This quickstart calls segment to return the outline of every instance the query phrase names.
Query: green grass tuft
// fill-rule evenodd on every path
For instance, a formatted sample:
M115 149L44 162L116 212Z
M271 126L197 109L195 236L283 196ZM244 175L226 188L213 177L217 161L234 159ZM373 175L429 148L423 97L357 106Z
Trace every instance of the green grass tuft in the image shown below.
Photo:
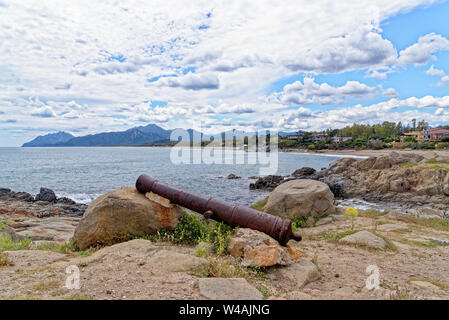
M266 204L268 200L268 195L267 197L261 200L260 200L254 204L250 206L250 208L260 211L264 212L263 211L263 209Z
M31 239L26 238L20 241L14 242L9 236L3 235L4 236L0 236L0 252L4 251L25 250L28 249L31 243Z

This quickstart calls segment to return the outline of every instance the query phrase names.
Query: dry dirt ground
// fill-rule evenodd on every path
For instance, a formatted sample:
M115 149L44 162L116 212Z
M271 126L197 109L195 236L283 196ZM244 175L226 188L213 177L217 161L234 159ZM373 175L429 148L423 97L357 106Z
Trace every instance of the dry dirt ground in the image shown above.
M286 289L289 285L272 280L270 274L275 271L276 266L266 270L243 267L237 260L228 255L217 257L211 252L199 258L195 254L199 252L193 247L177 245L165 242L152 242L145 240L135 240L89 252L75 252L61 253L39 250L4 251L1 256L9 262L0 267L0 299L205 299L199 288L199 279L203 277L244 278L266 298L305 299L449 299L449 232L409 221L391 213L384 215L374 214L356 217L355 230L371 230L387 239L390 248L384 250L374 249L364 246L344 244L338 241L340 233L350 229L350 222L342 216L335 216L332 222L311 228L301 229L305 239L298 243L292 241L290 245L297 245L307 255L306 259L316 264L321 274L321 278L300 288ZM66 267L75 265L80 269L80 289L68 289L64 287L67 278ZM370 275L365 270L371 264L378 268L380 280L380 289L369 290L365 288L366 280Z

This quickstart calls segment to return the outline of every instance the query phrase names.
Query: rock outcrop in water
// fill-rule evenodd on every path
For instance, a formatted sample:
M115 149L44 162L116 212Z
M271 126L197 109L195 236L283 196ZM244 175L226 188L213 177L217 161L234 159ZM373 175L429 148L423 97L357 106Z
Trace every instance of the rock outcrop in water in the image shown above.
M71 199L64 197L58 198L52 190L47 188L41 188L39 194L35 197L28 193L24 192L15 192L6 188L0 188L0 214L11 214L42 218L42 217L61 216L82 216L87 206L84 204L77 203Z
M314 178L324 182L332 188L338 187L340 195L350 198L358 198L370 201L396 202L408 207L427 206L446 211L449 203L449 166L445 160L438 161L434 159L429 160L415 154L402 155L396 152L392 152L386 155L359 160L351 158L343 158L331 163L328 168L317 173Z
M375 157L371 157L364 159L342 158L331 163L328 168L314 172L308 168L302 168L287 176L273 176L261 177L254 183L249 185L251 189L261 189L272 190L276 187L291 180L304 179L318 180L327 184L336 198L358 198L366 201L396 203L416 211L416 207L428 207L440 210L438 216L444 216L449 204L449 159L436 158L428 159L416 154L400 154L396 152L391 153ZM420 212L416 215L424 214Z

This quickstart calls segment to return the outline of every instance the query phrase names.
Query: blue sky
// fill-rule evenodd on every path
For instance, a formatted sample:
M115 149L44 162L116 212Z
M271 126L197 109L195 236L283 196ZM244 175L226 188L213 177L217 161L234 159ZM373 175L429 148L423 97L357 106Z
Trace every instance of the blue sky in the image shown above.
M449 124L449 2L428 0L296 1L239 1L231 3L194 1L186 5L172 0L130 1L120 4L112 0L99 1L94 5L86 0L76 1L0 0L0 130L0 146L18 146L38 135L61 130L81 135L105 131L125 130L131 127L154 123L166 128L203 128L207 131L216 132L233 127L244 130L254 130L263 126L285 131L339 128L352 123L375 123L388 120L409 123L411 119L426 120L433 126Z

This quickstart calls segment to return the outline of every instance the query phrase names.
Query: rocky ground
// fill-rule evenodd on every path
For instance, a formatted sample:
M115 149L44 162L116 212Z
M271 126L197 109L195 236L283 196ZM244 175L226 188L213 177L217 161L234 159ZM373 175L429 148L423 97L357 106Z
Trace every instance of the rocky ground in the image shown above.
M301 229L304 239L300 242L290 241L289 245L303 253L298 259L283 266L278 265L265 268L246 267L245 259L226 254L219 257L207 250L198 257L198 248L193 246L177 245L167 242L154 242L138 239L99 249L72 253L67 247L65 253L41 242L33 243L25 250L4 251L1 256L9 262L0 268L0 299L216 299L220 298L237 299L406 299L449 299L449 228L444 222L406 217L397 214L366 211L355 219L355 230L361 231L368 230L374 237L361 237L351 242L350 221L339 213L320 219L315 227ZM80 271L80 290L64 288L67 275L66 267L76 265ZM380 280L379 289L369 290L365 288L366 280L370 275L365 269L370 265L378 266ZM3 221L8 220L12 226L20 219L17 215L1 215Z

